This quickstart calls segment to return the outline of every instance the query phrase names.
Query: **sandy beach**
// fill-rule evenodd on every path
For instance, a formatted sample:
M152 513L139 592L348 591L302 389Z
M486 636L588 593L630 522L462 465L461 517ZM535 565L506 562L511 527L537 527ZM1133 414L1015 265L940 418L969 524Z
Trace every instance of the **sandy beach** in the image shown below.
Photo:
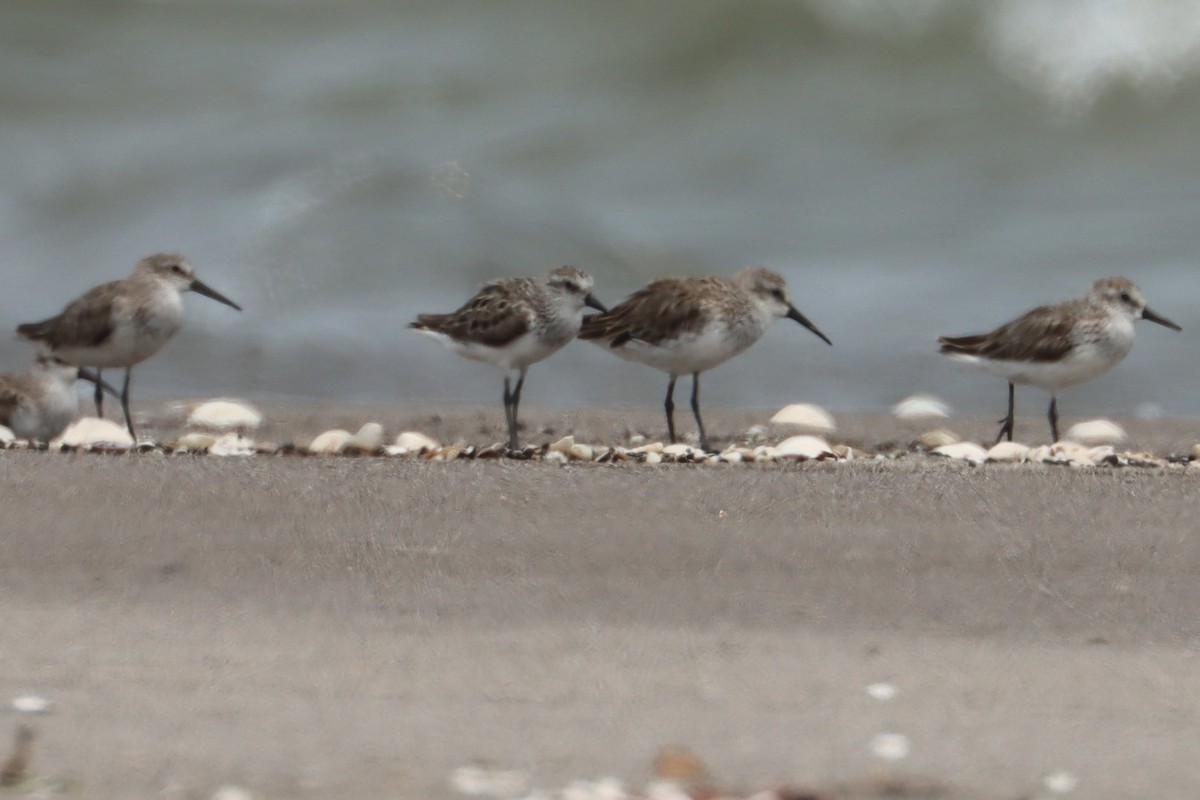
M922 458L885 466L870 462L732 467L549 464L504 460L443 463L397 459L108 455L0 451L0 604L6 615L0 643L0 754L21 721L37 730L28 792L55 787L84 798L210 798L222 786L239 786L256 798L454 798L451 771L473 763L525 773L529 787L555 792L573 780L614 776L636 789L652 778L652 760L663 745L684 745L705 760L713 785L743 792L781 783L825 797L875 797L889 790L956 799L1054 797L1044 779L1065 772L1079 782L1072 796L1194 798L1200 791L1193 755L1200 736L1196 643L1200 633L1200 548L1194 518L1200 483L1193 471L986 467ZM269 407L262 437L280 441L371 421L482 445L498 440L502 418L497 408ZM523 408L532 442L573 431L582 441L616 442L628 431L662 435L654 409L558 411ZM1200 430L1191 420L1122 421L1135 448L1188 453ZM929 427L876 415L844 415L837 440L865 446L904 440ZM765 414L712 410L710 426L717 438L738 435ZM871 754L880 732L907 736L909 756L890 763ZM52 714L27 718L6 709L12 698L32 692L53 702ZM183 413L161 403L146 419L152 433L165 438ZM995 421L981 416L944 423L967 438L994 435ZM1030 414L1019 419L1017 437L1040 442L1045 420ZM878 681L896 686L895 699L876 701L865 689Z

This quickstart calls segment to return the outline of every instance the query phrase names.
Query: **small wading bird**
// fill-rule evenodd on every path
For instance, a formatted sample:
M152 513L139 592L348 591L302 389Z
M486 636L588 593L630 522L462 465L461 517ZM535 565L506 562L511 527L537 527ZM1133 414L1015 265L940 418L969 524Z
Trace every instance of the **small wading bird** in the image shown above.
M800 323L828 344L832 342L792 305L784 279L775 273L756 266L740 271L732 280L721 277L665 278L653 282L607 312L586 317L579 338L594 341L624 359L646 364L670 375L664 404L670 441L676 442L673 395L677 377L691 373L693 380L691 406L698 428L700 447L710 449L699 407L699 375L754 345L773 321L786 317Z
M605 309L592 295L593 279L577 267L565 266L552 270L546 277L498 279L485 284L473 298L455 312L444 314L422 314L408 327L434 339L466 358L495 365L505 372L503 397L508 435L508 448L518 448L518 410L527 368L551 355L576 337L579 331L585 305L600 310ZM512 372L518 373L515 388L509 381Z
M66 306L60 314L39 322L22 324L16 329L20 336L39 345L44 352L73 364L97 368L97 377L103 367L125 367L125 377L120 397L126 425L132 438L137 439L129 408L129 393L132 367L158 352L179 329L184 319L182 292L193 291L241 311L241 307L197 279L191 264L182 255L161 253L140 260L129 277L97 286ZM102 391L98 383L94 397L98 416L102 416Z
M1126 278L1104 278L1096 281L1086 296L1060 303L1038 307L988 333L961 337L939 336L940 352L954 359L968 363L1008 380L1008 411L996 440L1013 439L1015 394L1015 384L1028 384L1048 390L1051 394L1048 415L1053 441L1059 441L1056 392L1100 375L1119 363L1129 352L1134 342L1134 320L1145 319L1178 331L1180 326L1148 309L1139 288Z
M39 355L27 373L0 375L0 424L10 429L15 436L41 441L48 441L62 432L76 417L78 405L75 389L77 377L87 380L118 398L116 390L91 371L75 366L55 357Z

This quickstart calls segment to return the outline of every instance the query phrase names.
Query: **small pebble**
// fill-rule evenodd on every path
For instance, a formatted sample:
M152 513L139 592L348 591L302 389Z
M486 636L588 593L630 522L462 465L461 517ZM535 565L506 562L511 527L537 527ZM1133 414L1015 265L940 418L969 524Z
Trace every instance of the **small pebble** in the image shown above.
M1043 780L1043 784L1046 789L1056 794L1066 794L1071 792L1077 787L1078 781L1075 775L1065 770L1060 770L1046 776Z
M879 701L888 701L894 698L897 694L897 690L895 686L889 683L880 682L871 684L866 687L867 694L872 698Z
M568 455L560 451L554 450L550 450L545 455L543 459L546 463L566 464L569 460Z

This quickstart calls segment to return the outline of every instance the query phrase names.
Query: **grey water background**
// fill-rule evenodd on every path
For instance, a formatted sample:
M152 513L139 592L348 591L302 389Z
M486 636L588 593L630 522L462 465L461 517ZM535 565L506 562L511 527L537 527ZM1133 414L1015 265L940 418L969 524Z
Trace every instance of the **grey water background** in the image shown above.
M803 399L839 410L878 410L913 392L933 392L963 411L1000 414L1003 382L937 356L935 335L979 332L1038 304L1082 294L1096 277L1123 274L1140 283L1154 309L1185 326L1182 335L1142 322L1131 358L1101 379L1063 395L1063 412L1200 413L1200 224L1200 4L1162 0L678 0L386 2L382 0L7 0L0 9L0 318L7 327L49 315L93 284L126 275L138 257L164 249L187 253L203 279L245 306L244 314L190 295L187 326L165 350L135 371L135 398L225 395L366 402L499 404L499 375L404 329L417 312L453 309L488 277L539 273L566 262L589 269L609 305L656 276L730 273L747 264L764 264L788 278L796 304L835 341L831 349L800 327L782 320L754 348L705 377L706 406L768 407ZM660 374L578 341L531 371L527 403L658 405L667 381ZM31 350L4 335L0 357L6 370L23 368ZM1042 414L1044 395L1026 389L1018 411Z

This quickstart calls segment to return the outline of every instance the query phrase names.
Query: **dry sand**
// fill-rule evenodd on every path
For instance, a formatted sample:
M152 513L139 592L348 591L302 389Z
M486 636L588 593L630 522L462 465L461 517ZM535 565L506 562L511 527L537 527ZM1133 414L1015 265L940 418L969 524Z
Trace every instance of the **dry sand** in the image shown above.
M0 451L0 702L32 691L53 701L54 713L38 718L33 770L39 781L67 779L77 797L209 799L220 785L242 786L258 798L450 798L450 770L479 762L527 771L533 785L555 790L573 779L613 775L640 787L660 746L681 743L701 754L719 785L750 788L779 782L842 796L889 778L945 787L945 798L1049 797L1041 779L1063 769L1078 777L1077 798L1200 797L1197 643L1200 632L1200 478L1184 471L984 467L924 459L883 467L870 463L744 466L563 466L502 460L438 464L398 459L120 456ZM499 409L422 410L267 408L276 440L372 420L483 444L498 438ZM586 440L617 441L627 428L661 433L654 411L551 412L530 408L521 413ZM1138 448L1186 452L1200 432L1194 423L1125 421ZM843 419L843 441L903 440L923 428L876 415ZM910 756L890 766L870 755L870 742L881 731L908 736ZM739 432L763 413L712 411L713 432ZM961 434L978 437L995 431L992 420L950 420ZM890 702L871 700L864 688L881 680L899 688ZM1017 435L1036 441L1045 421L1022 418ZM7 749L18 715L3 711L0 750ZM150 421L163 436L172 414Z

